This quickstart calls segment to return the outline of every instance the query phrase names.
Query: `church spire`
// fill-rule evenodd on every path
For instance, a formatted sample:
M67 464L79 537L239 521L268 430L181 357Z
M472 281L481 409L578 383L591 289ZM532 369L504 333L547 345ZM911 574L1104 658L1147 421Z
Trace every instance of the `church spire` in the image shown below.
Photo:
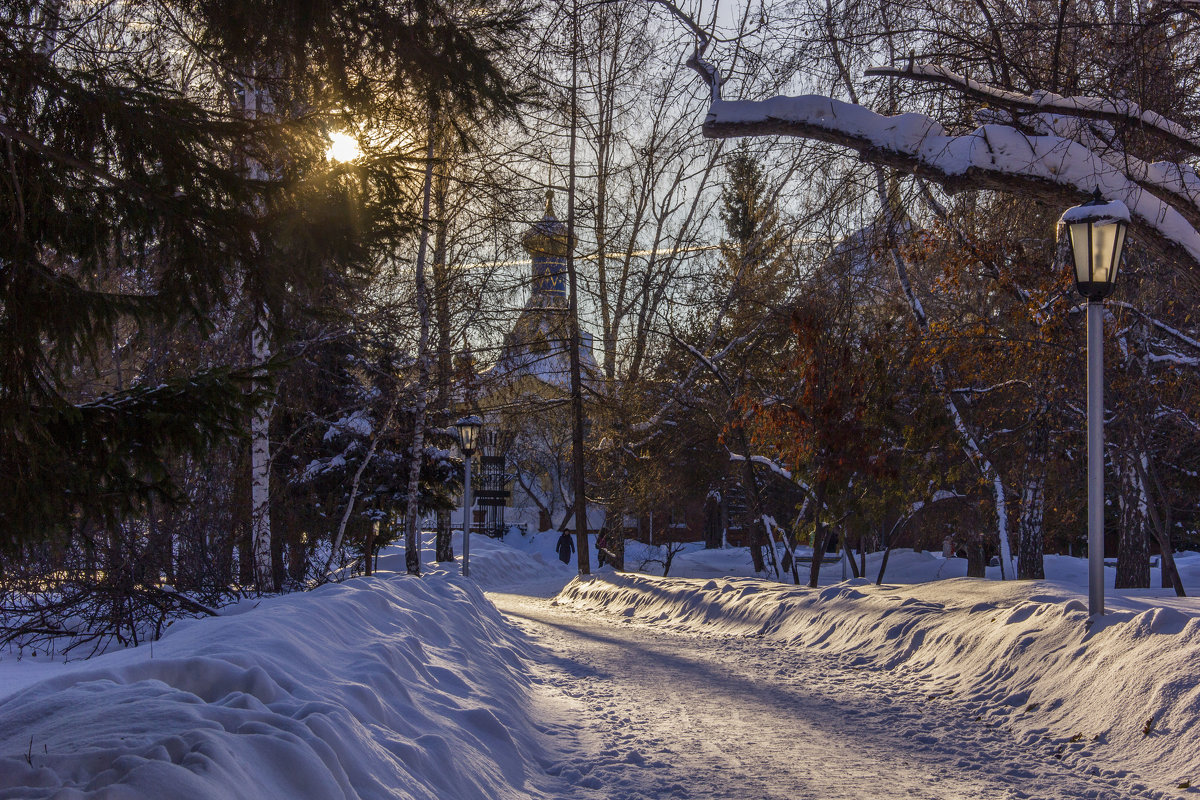
M543 218L531 226L522 238L522 246L530 254L532 267L531 281L532 289L531 304L546 306L566 305L566 258L573 248L574 242L568 240L567 226L555 216L553 206L553 190L547 189L546 194L546 204Z

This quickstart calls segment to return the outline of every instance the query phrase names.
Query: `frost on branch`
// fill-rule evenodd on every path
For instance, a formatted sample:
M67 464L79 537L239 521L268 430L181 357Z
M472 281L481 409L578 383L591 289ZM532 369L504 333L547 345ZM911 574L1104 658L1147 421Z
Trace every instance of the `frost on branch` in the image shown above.
M1200 217L1195 200L1195 172L1183 165L1148 164L1123 155L1117 159L1057 133L1030 134L1005 124L986 124L966 133L952 134L931 117L914 113L884 116L857 105L818 95L777 97L761 101L712 101L703 131L710 138L770 135L799 136L854 148L865 162L887 165L937 181L949 191L991 189L1037 197L1064 206L1074 205L1098 188L1105 198L1122 202L1130 211L1132 233L1156 254L1197 277L1200 273Z

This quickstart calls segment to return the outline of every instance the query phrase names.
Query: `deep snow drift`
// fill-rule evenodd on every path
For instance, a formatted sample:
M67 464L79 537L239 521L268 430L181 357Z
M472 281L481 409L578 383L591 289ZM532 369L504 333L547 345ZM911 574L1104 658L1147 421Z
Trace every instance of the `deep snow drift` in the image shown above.
M0 654L0 798L78 797L163 798L510 798L591 800L601 788L568 778L590 735L570 712L571 697L546 700L546 681L531 688L530 666L545 674L560 667L502 617L480 590L517 586L520 593L553 596L575 573L552 554L556 533L501 541L472 537L472 580L433 571L418 579L387 571L404 566L402 552L382 557L383 573L306 593L244 603L225 616L175 624L163 641L73 664L36 665ZM603 571L597 580L572 582L558 598L559 608L596 609L615 622L639 621L707 635L762 636L804 652L831 655L847 668L896 671L944 703L954 703L1055 751L1073 769L1132 770L1170 798L1185 779L1200 784L1200 604L1152 590L1109 596L1110 615L1089 627L1077 579L1087 573L1082 560L1050 557L1047 572L1063 581L1009 583L955 579L909 586L838 583L840 565L825 566L820 590L810 590L752 578L664 579ZM888 569L888 581L920 581L955 573L962 562L897 550ZM692 550L675 560L679 573L734 574L750 568L746 550ZM1188 589L1196 589L1200 558L1181 557ZM619 624L604 636L622 642Z
M1056 756L1135 772L1161 789L1200 780L1200 600L1130 592L1109 599L1109 615L1090 623L1079 589L1049 581L1000 582L958 579L905 586L873 584L862 579L814 590L753 579L665 579L639 575L615 575L571 582L557 598L558 605L609 612L632 620L713 633L770 637L796 647L839 655L846 667L897 670L931 683L931 699L943 696L983 717L1002 721L1032 743L1047 741L1057 745Z
M238 615L178 623L154 646L111 653L80 664L0 700L0 797L230 798L536 798L561 796L545 769L553 758L531 719L521 654L528 644L508 626L474 583L457 577L382 575L268 600Z

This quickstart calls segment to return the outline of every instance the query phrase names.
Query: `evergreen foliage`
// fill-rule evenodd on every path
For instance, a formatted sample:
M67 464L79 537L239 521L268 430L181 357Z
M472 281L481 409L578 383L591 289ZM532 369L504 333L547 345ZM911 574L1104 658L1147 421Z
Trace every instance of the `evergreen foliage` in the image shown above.
M172 360L145 349L209 336L217 325L248 325L241 310L247 297L265 306L281 340L308 315L348 309L361 285L414 231L412 154L395 145L404 128L415 129L427 106L417 101L434 93L452 100L463 124L511 111L522 94L503 69L503 57L523 25L524 10L472 2L163 2L86 7L53 1L8 3L0 11L0 317L0 521L6 547L34 541L92 522L108 524L155 501L180 499L172 463L184 453L195 457L246 428L247 412L257 401L239 350ZM327 130L350 123L378 130L360 163L330 167L324 156ZM248 87L269 113L247 117L240 110Z

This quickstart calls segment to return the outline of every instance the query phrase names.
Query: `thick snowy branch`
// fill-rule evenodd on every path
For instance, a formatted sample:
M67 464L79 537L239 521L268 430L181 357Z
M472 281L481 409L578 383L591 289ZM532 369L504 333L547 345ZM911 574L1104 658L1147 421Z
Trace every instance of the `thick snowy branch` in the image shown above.
M870 77L890 76L950 86L965 95L990 104L1028 112L1051 112L1082 118L1103 120L1115 123L1133 124L1156 133L1175 145L1181 147L1194 154L1200 154L1200 138L1189 132L1185 127L1154 112L1143 109L1136 103L1126 100L1112 100L1088 96L1062 96L1044 90L1028 94L1002 89L978 82L938 65L910 65L903 67L880 66L867 69L864 73Z
M949 191L992 189L1038 197L1063 206L1073 205L1098 188L1105 197L1123 201L1132 213L1131 231L1154 253L1193 273L1200 264L1200 233L1177 209L1143 188L1117 167L1082 145L1059 136L1030 136L1005 125L986 125L966 134L950 135L938 122L918 113L884 116L859 106L819 95L796 97L776 97L763 101L713 101L702 130L710 138L768 135L788 135L824 141L857 149L863 161L894 167L938 182Z

